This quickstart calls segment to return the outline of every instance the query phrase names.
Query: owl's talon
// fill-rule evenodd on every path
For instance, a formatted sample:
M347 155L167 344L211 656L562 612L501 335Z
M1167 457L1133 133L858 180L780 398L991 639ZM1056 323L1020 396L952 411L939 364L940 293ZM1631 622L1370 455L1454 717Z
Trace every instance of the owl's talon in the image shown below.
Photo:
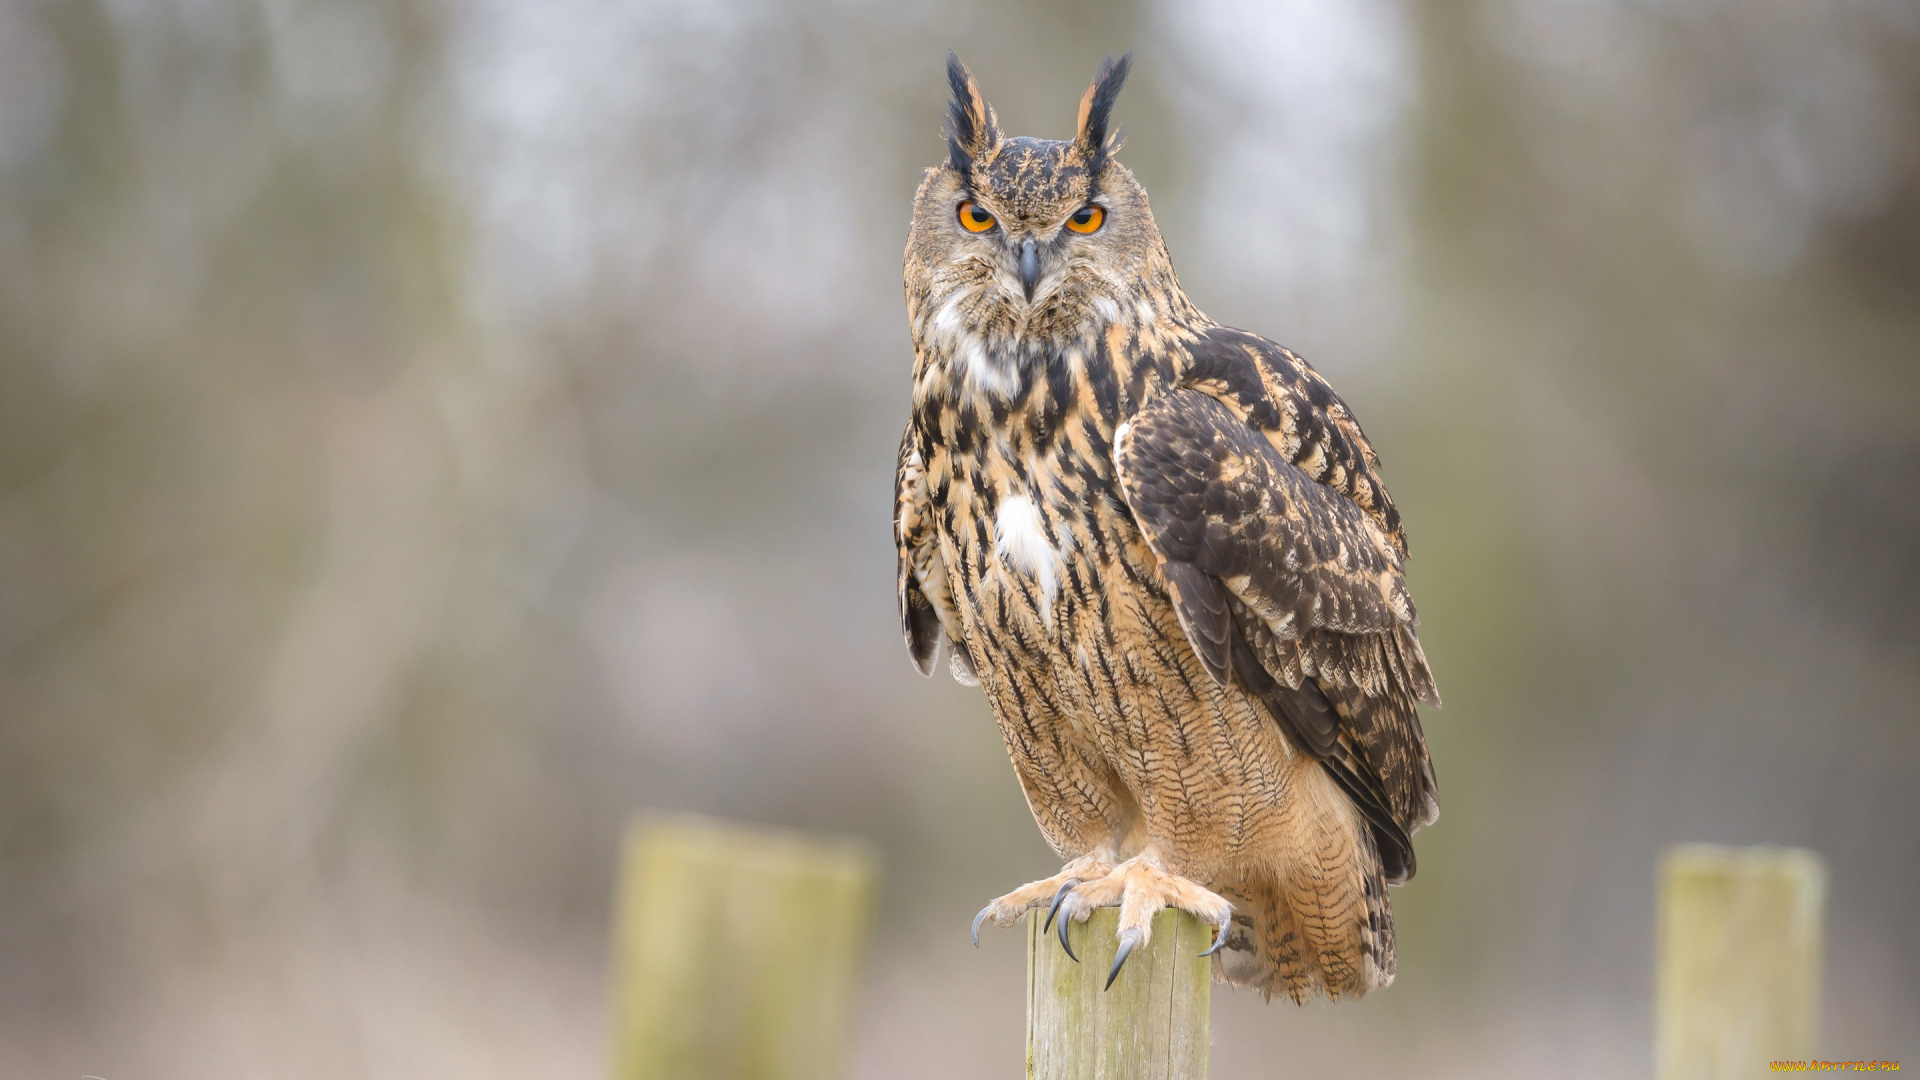
M1132 951L1142 943L1143 937L1142 931L1134 927L1122 932L1115 960L1102 990L1110 989Z
M972 934L975 945L979 944L978 933L982 923L990 920L1001 927L1010 927L1025 913L1046 909L1046 918L1042 926L1042 933L1047 933L1057 917L1063 924L1067 919L1061 913L1067 899L1078 896L1074 891L1089 882L1103 878L1113 869L1113 852L1103 848L1078 857L1069 862L1055 875L1028 883L994 900L973 921ZM1068 913L1084 920L1086 911L1077 904L1064 907ZM1062 943L1069 956L1073 956L1071 947L1067 946L1063 928Z
M1066 953L1075 963L1079 963L1078 957L1074 953L1070 946L1068 936L1068 929L1071 919L1062 917L1058 920L1057 929L1058 940Z
M1209 957L1219 952L1226 944L1231 926L1230 920L1221 924L1216 938L1210 948L1198 955L1202 958Z
M1076 878L1068 878L1059 888L1051 902L1043 926L1043 934L1051 927L1055 917L1065 897L1080 881Z
M972 942L975 947L979 948L979 930L982 924L991 914L995 905L990 903L979 912L972 922L971 929Z

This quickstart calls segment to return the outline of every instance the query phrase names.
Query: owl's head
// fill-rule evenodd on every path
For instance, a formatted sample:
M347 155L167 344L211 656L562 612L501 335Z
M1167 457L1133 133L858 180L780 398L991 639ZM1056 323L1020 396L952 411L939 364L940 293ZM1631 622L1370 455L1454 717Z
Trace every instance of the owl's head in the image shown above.
M905 261L910 316L923 331L957 331L1004 341L1058 339L1087 332L1091 321L1113 321L1142 287L1160 277L1171 282L1171 269L1143 190L1129 171L1112 158L1121 140L1108 130L1112 107L1130 68L1130 55L1106 61L1080 101L1075 136L1061 141L1002 136L995 114L968 69L950 53L947 70L953 95L946 127L949 154L945 164L929 169L917 195Z

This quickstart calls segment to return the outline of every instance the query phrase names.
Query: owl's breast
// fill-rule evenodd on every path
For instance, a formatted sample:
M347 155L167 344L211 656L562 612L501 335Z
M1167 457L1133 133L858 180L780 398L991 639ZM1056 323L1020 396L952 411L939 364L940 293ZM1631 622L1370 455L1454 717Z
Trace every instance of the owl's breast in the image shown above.
M918 344L914 422L927 443L930 488L952 589L969 637L1004 632L1017 634L1022 643L1061 645L1088 611L1106 610L1108 588L1152 574L1151 555L1120 493L1113 457L1113 434L1123 393L1103 332L1052 343L1019 337L1000 348L988 348L976 333L953 331L937 312Z
M1105 605L1101 598L1115 583L1138 578L1134 563L1152 556L1119 495L1108 441L1084 430L1073 438L1057 438L1044 448L1021 447L1016 439L986 438L972 453L952 456L954 474L948 487L953 512L944 515L943 542L949 545L948 565L971 633L1015 633L1026 644L1066 646Z

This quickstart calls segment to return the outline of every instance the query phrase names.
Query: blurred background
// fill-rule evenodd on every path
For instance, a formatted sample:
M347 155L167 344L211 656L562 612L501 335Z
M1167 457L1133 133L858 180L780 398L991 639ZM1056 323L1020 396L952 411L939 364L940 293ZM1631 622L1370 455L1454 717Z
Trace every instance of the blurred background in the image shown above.
M599 1077L607 1062L607 927L619 831L640 807L868 835L886 862L855 1063L861 1078L1015 1075L1022 1062L1021 936L965 937L981 902L1058 865L1037 836L980 693L912 673L896 627L890 483L911 365L899 255L920 168L939 162L945 49L969 61L1009 132L1062 138L1101 55L1137 51L1117 114L1189 294L1215 318L1288 343L1325 372L1363 419L1410 526L1423 638L1448 705L1427 717L1444 813L1419 839L1421 874L1393 897L1401 934L1399 982L1363 1003L1303 1008L1216 993L1214 1076L1645 1076L1650 1070L1655 859L1675 840L1810 845L1831 866L1824 1057L1920 1059L1920 258L1920 7L1907 0L1646 0L995 2L552 0L0 0L0 1072L11 1077Z

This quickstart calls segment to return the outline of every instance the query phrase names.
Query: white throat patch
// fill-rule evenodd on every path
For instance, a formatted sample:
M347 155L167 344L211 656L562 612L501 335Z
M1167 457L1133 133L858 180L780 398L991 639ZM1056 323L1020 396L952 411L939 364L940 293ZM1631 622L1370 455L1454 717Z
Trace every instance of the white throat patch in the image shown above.
M1018 366L1010 360L996 357L976 335L963 335L956 353L956 365L962 373L967 386L976 392L985 392L1011 399L1019 388Z
M969 329L964 323L961 309L965 294L956 292L942 303L925 325L924 343L949 357L952 372L970 391L1010 398L1019 391L1019 363L1011 353L993 349L985 338Z

